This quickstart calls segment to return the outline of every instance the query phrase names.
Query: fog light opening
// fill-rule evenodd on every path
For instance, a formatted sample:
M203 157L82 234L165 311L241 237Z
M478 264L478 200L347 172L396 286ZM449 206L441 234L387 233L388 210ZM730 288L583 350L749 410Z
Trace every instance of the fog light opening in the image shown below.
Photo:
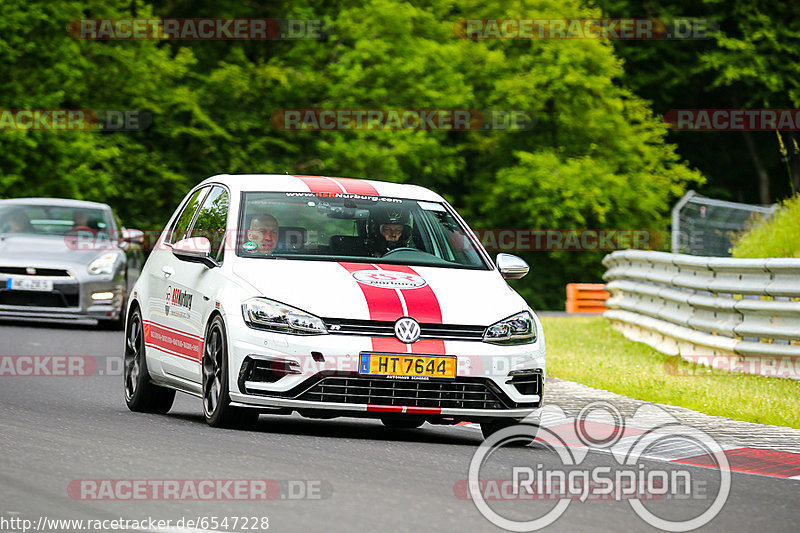
M113 292L102 291L104 292L95 292L91 294L91 299L95 301L106 301L111 300L115 297Z
M508 374L510 378L506 383L514 386L519 393L523 395L541 395L543 377L541 369L535 369L533 370L521 370L513 371Z

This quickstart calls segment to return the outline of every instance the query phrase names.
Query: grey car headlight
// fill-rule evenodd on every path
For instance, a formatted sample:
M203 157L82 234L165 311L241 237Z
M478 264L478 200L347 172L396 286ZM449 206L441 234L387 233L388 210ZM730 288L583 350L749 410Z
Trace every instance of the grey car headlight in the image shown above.
M527 311L523 311L500 321L488 327L484 334L483 341L495 344L525 344L535 342L537 333L536 325L532 315Z
M281 303L264 298L253 298L246 301L242 306L243 316L247 325L253 328L271 330L284 333L300 335L306 335L327 334L328 332L323 321L319 318L303 311Z
M112 274L119 254L111 253L105 253L94 259L89 265L87 269L88 272L93 275L108 274Z

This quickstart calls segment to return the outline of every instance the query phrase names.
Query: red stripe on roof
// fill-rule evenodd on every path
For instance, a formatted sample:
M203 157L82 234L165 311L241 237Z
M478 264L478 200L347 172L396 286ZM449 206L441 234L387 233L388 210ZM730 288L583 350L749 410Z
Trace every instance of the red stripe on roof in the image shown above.
M304 182L309 188L311 193L343 193L342 189L334 181L324 177L314 176L293 175L297 178Z
M355 194L379 196L378 191L370 184L362 180L347 178L331 177L330 179L335 181L343 187L348 193Z

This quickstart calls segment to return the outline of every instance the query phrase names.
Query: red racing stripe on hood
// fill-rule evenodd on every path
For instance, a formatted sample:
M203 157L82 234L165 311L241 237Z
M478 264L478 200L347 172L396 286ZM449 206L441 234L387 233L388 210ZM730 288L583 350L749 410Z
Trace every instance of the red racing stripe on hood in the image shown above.
M403 308L399 297L394 289L378 287L356 282L365 297L368 307L370 316L370 320L385 321L395 321L403 316ZM355 272L363 270L375 270L371 265L354 263L346 263L340 262L339 265L346 269L352 274Z
M407 315L423 324L442 324L442 315L439 301L430 285L426 283L424 287L404 289L398 289L402 296L407 310ZM440 340L423 339L406 346L410 347L412 353L446 355L445 342ZM381 265L374 265L381 270L409 274L421 277L413 268L401 265ZM389 339L402 346L404 343L394 339ZM398 346L397 351L403 351Z
M442 314L438 299L429 285L412 289L398 289L378 287L357 282L366 300L371 320L394 321L404 316L409 316L421 323L442 324ZM378 352L411 353L442 355L446 354L445 342L441 340L423 339L409 345L391 337L372 337L373 350ZM391 265L370 265L354 263L338 263L352 274L359 271L380 270L409 274L420 276L411 267ZM407 311L404 315L403 301Z
M403 297L405 301L409 316L421 323L438 324L442 324L442 315L439 301L430 285L426 284L425 286L411 289L400 289ZM377 265L379 269L420 276L412 267L397 265L382 265Z

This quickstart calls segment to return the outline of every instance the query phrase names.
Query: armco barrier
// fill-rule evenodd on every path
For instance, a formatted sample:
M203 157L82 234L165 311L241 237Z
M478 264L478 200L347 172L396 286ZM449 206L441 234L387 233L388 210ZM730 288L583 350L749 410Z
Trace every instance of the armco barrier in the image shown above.
M646 343L664 353L695 360L697 356L738 356L743 368L764 368L753 364L753 359L774 358L788 358L800 369L800 259L779 258L761 259L739 259L693 256L650 251L625 250L612 253L604 258L606 289L612 296L604 303L608 309L603 315L628 338Z
M571 314L582 313L603 313L605 310L604 301L609 298L609 294L605 289L604 284L594 283L569 283L566 287L567 300L566 301L566 312Z

